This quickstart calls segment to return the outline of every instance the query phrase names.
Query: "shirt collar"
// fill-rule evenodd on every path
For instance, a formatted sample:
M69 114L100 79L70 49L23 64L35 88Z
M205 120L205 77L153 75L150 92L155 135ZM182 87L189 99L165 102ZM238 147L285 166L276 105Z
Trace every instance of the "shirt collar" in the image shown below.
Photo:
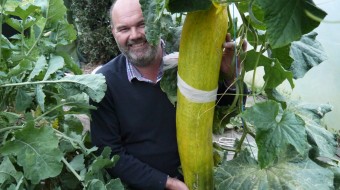
M150 83L154 83L153 81L148 79L144 77L143 76L133 64L126 58L126 63L127 75L128 79L130 82L134 79L138 79L137 80L146 82ZM156 83L160 81L163 75L163 59L162 62L158 72ZM163 52L163 56L165 56L166 55L165 50L165 44L163 40L161 40L161 47Z

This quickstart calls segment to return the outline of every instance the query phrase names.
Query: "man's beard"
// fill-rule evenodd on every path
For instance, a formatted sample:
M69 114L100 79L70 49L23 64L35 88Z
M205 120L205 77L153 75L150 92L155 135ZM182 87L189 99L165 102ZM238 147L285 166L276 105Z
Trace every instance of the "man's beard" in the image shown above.
M127 45L123 47L117 41L117 45L122 54L126 56L129 61L134 65L138 67L145 67L150 65L154 62L153 61L157 55L157 46L152 46L148 44L147 45L147 47L143 49L134 50L130 50L128 49L130 45L146 42L144 43L147 43L145 38L140 38L139 39L133 40L128 41Z

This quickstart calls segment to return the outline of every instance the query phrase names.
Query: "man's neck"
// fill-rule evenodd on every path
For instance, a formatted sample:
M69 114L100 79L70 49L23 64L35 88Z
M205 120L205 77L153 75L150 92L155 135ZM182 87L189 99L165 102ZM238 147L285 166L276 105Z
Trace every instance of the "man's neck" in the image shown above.
M157 53L157 56L155 58L152 62L152 63L147 66L143 67L136 67L140 73L141 73L143 77L148 79L154 82L157 82L157 78L159 71L160 66L162 62L162 50L160 47Z

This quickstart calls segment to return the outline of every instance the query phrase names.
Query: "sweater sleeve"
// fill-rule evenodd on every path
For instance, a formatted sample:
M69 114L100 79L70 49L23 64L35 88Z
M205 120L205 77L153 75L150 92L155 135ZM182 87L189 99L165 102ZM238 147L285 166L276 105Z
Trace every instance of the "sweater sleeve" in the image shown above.
M158 170L153 168L137 159L131 155L127 153L121 140L120 133L119 122L116 115L113 104L107 94L101 102L97 103L90 101L91 104L97 107L97 109L91 111L91 138L92 144L96 146L101 150L108 145L112 150L113 155L119 155L119 159L115 166L108 169L108 171L112 177L116 177L120 178L123 182L134 188L144 190L151 190L149 189L158 190L164 190L167 178L167 174L163 173Z

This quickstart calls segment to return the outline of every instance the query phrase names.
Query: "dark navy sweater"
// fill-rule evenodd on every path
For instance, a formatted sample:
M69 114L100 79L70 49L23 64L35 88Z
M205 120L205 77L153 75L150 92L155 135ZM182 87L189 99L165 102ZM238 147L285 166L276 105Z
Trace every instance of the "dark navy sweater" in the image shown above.
M90 102L97 107L97 110L91 111L91 139L93 144L101 148L107 146L111 147L113 153L119 155L120 159L114 167L108 170L113 177L118 177L124 182L130 185L135 189L142 189L153 190L164 189L166 180L168 175L174 177L179 176L178 168L180 163L177 147L175 120L175 107L171 104L166 95L160 88L159 83L155 84L139 81L134 79L130 82L127 77L126 64L126 58L120 55L102 67L97 73L101 73L106 77L107 87L106 95L99 104Z

